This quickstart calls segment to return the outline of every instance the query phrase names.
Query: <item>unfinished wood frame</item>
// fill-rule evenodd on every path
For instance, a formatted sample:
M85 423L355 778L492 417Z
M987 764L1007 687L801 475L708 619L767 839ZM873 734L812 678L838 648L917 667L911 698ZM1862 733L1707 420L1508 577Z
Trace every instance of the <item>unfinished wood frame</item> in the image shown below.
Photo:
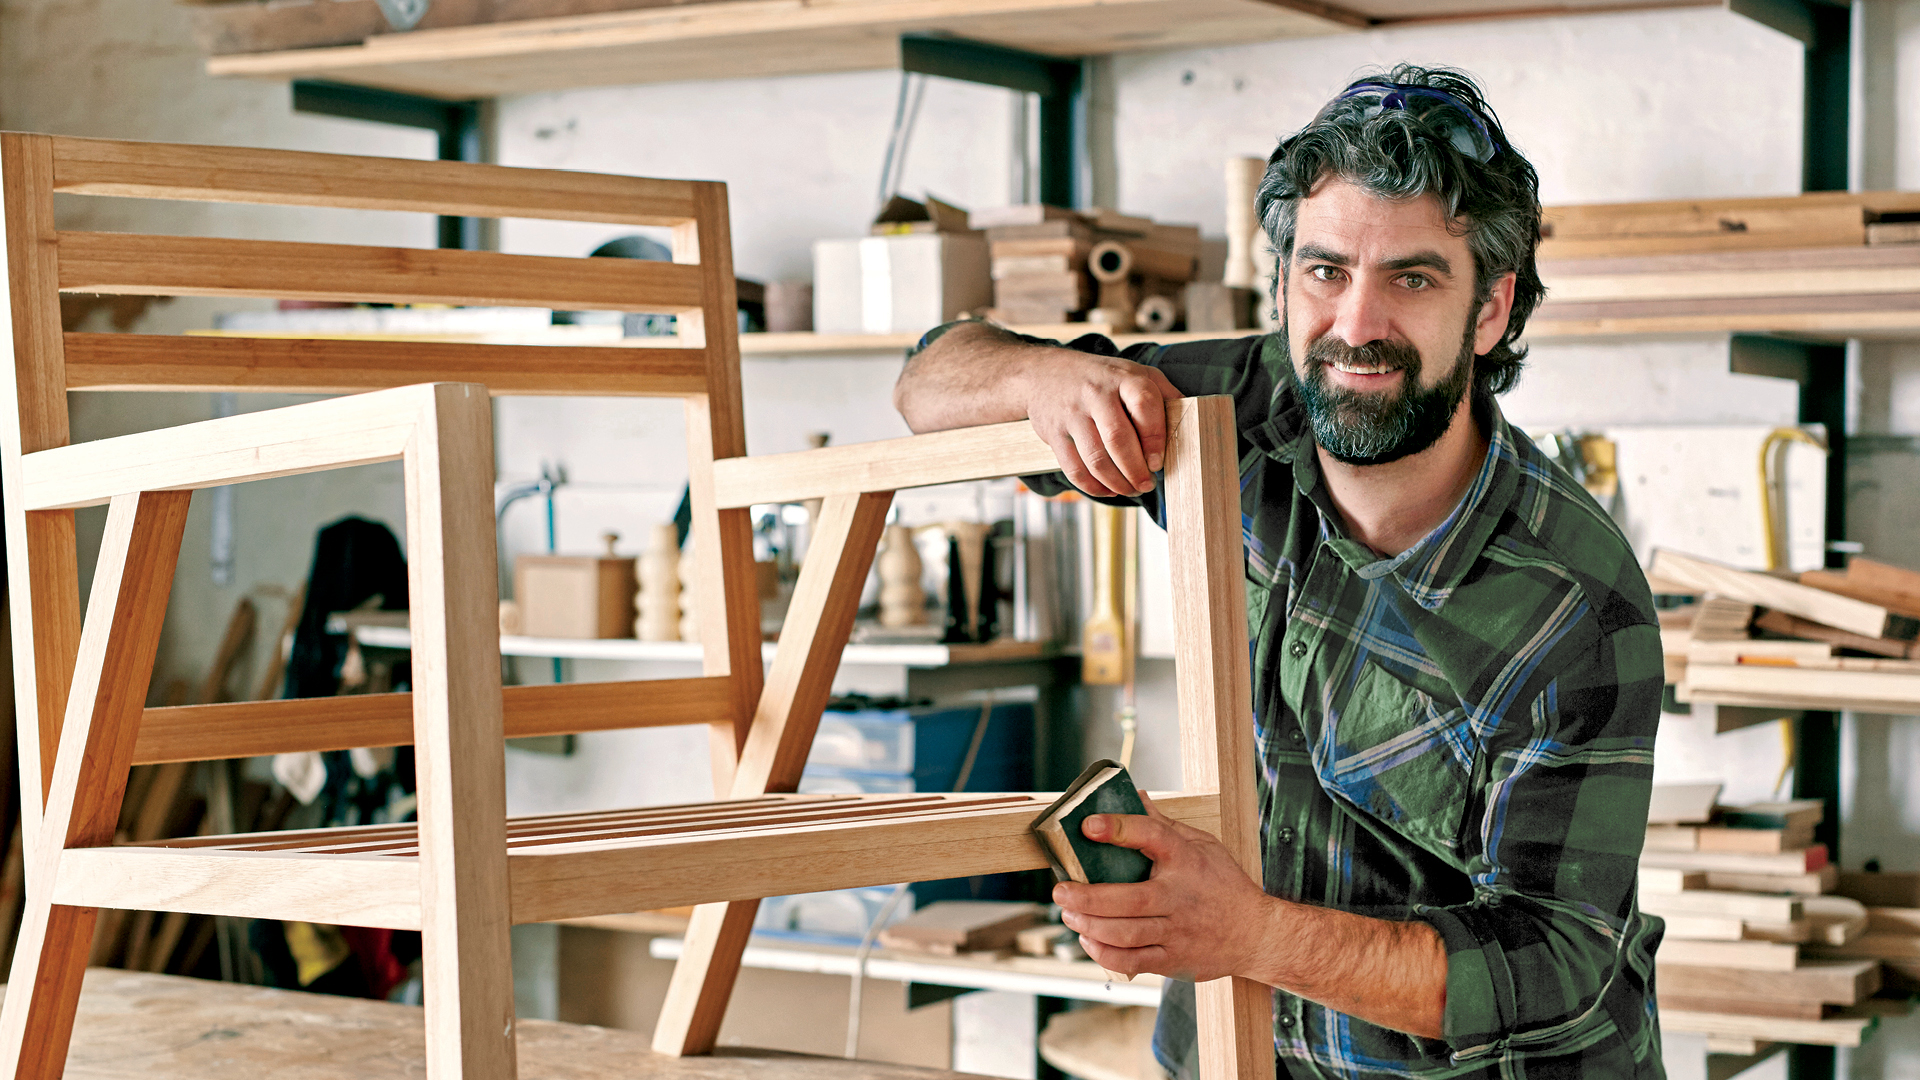
M655 1036L655 1048L678 1055L712 1048L760 896L1045 866L1027 825L1048 800L1031 794L824 798L794 795L896 488L1054 470L1054 457L1027 422L760 459L746 459L724 186L425 162L0 135L11 359L0 453L14 609L23 776L28 788L28 918L0 1019L0 1053L20 1077L59 1076L95 912L116 907L419 929L424 933L429 1076L504 1079L516 1075L507 926L661 906L700 905ZM489 393L678 396L687 410L695 602L700 614L704 673L700 678L504 689L498 683ZM191 490L384 460L402 460L406 477L414 689L408 694L149 709L143 703ZM1232 408L1225 398L1170 403L1169 503L1185 788L1157 800L1168 815L1220 834L1256 881L1260 876ZM680 333L663 347L597 349L61 334L58 290L502 300L676 312ZM673 263L636 264L453 253L147 237L115 247L52 227L52 192L555 217L673 226ZM419 825L110 843L131 764L410 742L416 747ZM663 724L709 726L717 803L509 821L504 809L503 737ZM65 393L106 389L359 391L353 396L69 446ZM823 504L780 643L763 674L747 507L812 498ZM1274 1068L1266 989L1226 979L1200 988L1203 1077L1266 1080ZM106 502L109 534L83 627L73 549L73 508Z

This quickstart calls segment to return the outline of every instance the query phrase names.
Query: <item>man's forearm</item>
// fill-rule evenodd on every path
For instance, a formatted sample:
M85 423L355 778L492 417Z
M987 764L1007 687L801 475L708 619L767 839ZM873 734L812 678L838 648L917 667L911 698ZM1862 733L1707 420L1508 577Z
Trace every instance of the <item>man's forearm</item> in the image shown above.
M1025 419L1028 415L1028 389L1024 368L1036 356L1053 350L1028 343L986 322L969 322L953 326L907 361L894 392L894 403L912 430L918 433Z
M1374 1024L1428 1038L1441 1038L1446 999L1447 953L1438 931L1422 921L1394 922L1331 909L1274 899L1251 978Z

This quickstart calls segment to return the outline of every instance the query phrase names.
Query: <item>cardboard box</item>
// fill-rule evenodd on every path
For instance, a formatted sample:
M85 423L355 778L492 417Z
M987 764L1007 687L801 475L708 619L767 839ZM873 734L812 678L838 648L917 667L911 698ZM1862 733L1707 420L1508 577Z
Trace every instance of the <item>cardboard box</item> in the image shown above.
M934 232L815 242L814 328L817 333L919 333L993 302L988 244L982 235Z
M637 585L635 558L524 554L515 559L515 598L519 610L522 634L532 637L583 639L633 638Z

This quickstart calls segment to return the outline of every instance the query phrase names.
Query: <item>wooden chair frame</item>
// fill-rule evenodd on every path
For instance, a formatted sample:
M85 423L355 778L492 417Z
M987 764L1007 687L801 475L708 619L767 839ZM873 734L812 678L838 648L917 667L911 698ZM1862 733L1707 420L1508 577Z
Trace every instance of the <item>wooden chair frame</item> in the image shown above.
M9 305L0 429L23 784L27 890L25 922L0 1020L0 1062L16 1077L61 1075L94 919L102 906L377 926L423 931L428 1073L439 1078L515 1076L509 924L698 904L654 1040L664 1054L711 1050L760 896L1045 866L1027 827L1046 796L799 796L794 793L896 488L1054 470L1052 451L1023 423L762 458L745 458L724 186L470 165L0 134L0 174ZM681 680L499 687L489 393L619 394L681 398L686 406L705 675ZM143 707L192 489L398 458L405 465L415 689L409 694L166 708ZM1172 403L1167 485L1185 791L1158 800L1167 813L1222 835L1251 874L1260 874L1234 438L1229 402L1211 397ZM676 313L682 333L662 348L583 348L62 334L59 290L520 304ZM58 232L52 225L52 193L397 209L456 215L549 217L673 227L675 263L542 259L480 253ZM403 743L416 745L419 823L111 845L130 765ZM511 736L693 723L710 726L717 803L507 820L502 741ZM69 446L65 394L87 389L339 391L353 396ZM812 498L823 504L774 662L762 675L747 507ZM1271 1077L1270 995L1257 984L1225 979L1199 988L1203 1076ZM108 504L108 528L84 621L78 599L73 507Z

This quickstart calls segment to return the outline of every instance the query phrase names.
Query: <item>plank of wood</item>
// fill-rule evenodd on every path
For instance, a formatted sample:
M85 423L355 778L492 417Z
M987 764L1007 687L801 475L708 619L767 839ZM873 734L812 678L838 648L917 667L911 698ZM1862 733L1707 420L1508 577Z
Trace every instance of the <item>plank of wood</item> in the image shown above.
M1779 829L1816 826L1824 820L1825 803L1818 799L1794 799L1725 806L1720 807L1720 821L1727 826L1741 828Z
M1830 864L1817 871L1799 874L1757 874L1723 871L1706 871L1706 887L1737 891L1790 893L1804 896L1817 895L1833 891L1837 885L1840 875L1838 867Z
M1750 251L1705 252L1609 258L1541 260L1540 272L1548 281L1579 276L1678 276L1700 274L1721 275L1788 270L1811 271L1878 269L1901 270L1920 268L1920 252L1907 248L1862 246L1847 248L1819 248L1760 252Z
M1029 421L1018 422L813 450L715 461L714 468L716 499L721 507L746 507L760 503L789 501L871 491L891 491L910 487L1058 471L1059 465L1051 448L1035 434Z
M1799 945L1756 940L1714 941L1675 939L1670 942L1664 939L1656 955L1656 960L1663 970L1670 965L1694 965L1735 970L1747 973L1768 972L1793 972L1800 963Z
M1564 260L1730 251L1773 251L1789 249L1847 248L1867 243L1868 227L1860 220L1861 214L1856 210L1851 212L1852 221L1826 225L1814 224L1807 228L1762 232L1728 232L1709 235L1637 236L1548 238L1539 245L1542 259Z
M1803 900L1804 911L1812 929L1811 941L1829 945L1843 945L1867 931L1870 921L1868 909L1858 901L1841 896L1810 896Z
M1000 950L1011 946L1016 933L1032 924L1044 914L1044 906L1035 904L1007 901L962 901L935 901L882 930L878 941L886 947L949 955L965 951Z
M1263 880L1258 802L1254 782L1250 685L1236 442L1231 399L1221 395L1168 402L1169 439L1165 476L1166 519L1174 600L1175 673L1181 732L1182 781L1186 791L1219 791L1220 839L1255 884ZM1274 1076L1270 989L1250 980L1232 977L1196 985L1201 1075L1262 1079Z
M1738 570L1661 548L1654 553L1652 572L1702 589L1868 637L1892 637L1911 640L1918 626L1878 606L1758 573Z
M624 347L627 338L619 346L507 345L421 341L336 340L311 338L217 337L75 332L65 335L67 385L70 390L154 390L219 392L352 393L439 381L482 383L494 394L678 397L704 392L705 351L686 347Z
M1717 1035L1749 1036L1782 1042L1857 1047L1877 1021L1872 1018L1838 1017L1815 1021L1721 1013L1707 1013L1662 1009L1659 1014L1662 1030Z
M990 253L993 260L1022 258L1058 257L1067 259L1069 267L1075 268L1083 266L1091 245L1086 235L1037 236L1033 237L1004 235L1015 230L993 230L988 236L1000 238L990 240Z
M1920 873L1877 871L1842 871L1834 891L1841 895L1856 899L1872 908L1920 908Z
M1920 936L1910 932L1884 932L1874 929L1870 926L1867 932L1842 945L1817 944L1810 946L1810 955L1832 958L1874 959L1916 961L1920 959Z
M1552 239L1745 235L1800 231L1823 226L1861 226L1867 213L1863 205L1855 201L1811 200L1790 196L1763 200L1746 200L1742 206L1718 199L1685 203L1673 202L1605 204L1604 210L1586 206L1559 206L1542 209L1543 234Z
M1583 275L1551 278L1548 284L1558 300L1569 302L1649 299L1656 300L1859 295L1920 292L1920 270L1903 268L1835 268L1816 270L1757 270L1728 273Z
M1685 654L1688 663L1713 664L1737 664L1754 659L1783 659L1794 660L1831 658L1837 648L1833 643L1791 640L1749 639L1728 641L1693 641L1688 644Z
M1911 618L1920 618L1920 604L1904 593L1889 594L1880 589L1865 585L1848 574L1833 571L1815 570L1802 572L1798 577L1800 583L1814 588L1881 606L1892 612Z
M1741 940L1773 942L1783 944L1805 945L1814 939L1811 920L1803 918L1784 923L1775 923L1746 920L1742 922Z
M1745 940L1743 921L1734 918L1688 915L1671 915L1662 917L1667 926L1663 942L1683 939L1688 940L1726 942L1737 942Z
M1656 995L1661 1010L1685 1010L1698 1012L1731 1013L1752 1016L1764 1016L1803 1020L1821 1020L1827 1009L1821 1002L1775 999L1737 995L1694 995L1668 991L1663 984Z
M1911 570L1875 560L1857 556L1849 560L1846 573L1848 581L1868 589L1898 598L1906 604L1920 604L1920 572Z
M62 232L59 238L59 281L61 290L125 295L246 296L325 301L523 306L678 314L698 307L702 299L698 269L661 261L508 255L488 252L114 233Z
M1739 333L1809 334L1825 337L1898 338L1903 340L1920 331L1920 294L1914 294L1899 309L1887 310L1870 304L1823 307L1813 298L1788 304L1770 298L1738 313L1685 313L1656 317L1564 314L1545 303L1528 322L1526 336L1530 340L1587 339L1597 337ZM1709 307L1720 301L1681 302Z
M1722 596L1705 596L1692 606L1696 609L1688 626L1690 643L1697 643L1747 640L1750 636L1749 629L1755 610L1752 604Z
M4 228L9 360L0 367L0 478L9 494L22 491L22 456L69 443L57 278L55 213L53 208L54 140L47 136L0 133L0 228ZM5 523L20 776L40 778L36 791L21 800L26 856L33 856L41 835L39 825L52 775L82 627L74 519L70 511L26 513L17 496L6 499Z
M1807 825L1788 830L1737 828L1706 826L1699 828L1697 850L1704 852L1739 852L1761 854L1776 854L1785 850L1803 848L1814 842L1813 826Z
M1643 850L1658 851L1693 851L1698 849L1698 826L1664 825L1648 825Z
M1639 903L1643 910L1659 915L1668 913L1717 916L1764 922L1787 922L1800 918L1802 914L1800 897L1724 892L1713 890L1693 890L1662 893L1642 893Z
M428 1071L477 1079L514 1080L515 1065L509 890L505 829L504 739L498 657L498 601L494 522L491 405L485 388L466 384L432 385L405 456L412 675L421 854L418 858Z
M1920 908L1873 905L1868 908L1869 928L1877 932L1920 935Z
M114 495L140 490L183 490L390 460L401 457L417 427L422 402L434 392L431 387L414 386L295 405L51 449L23 458L20 501L29 509L62 509L105 502Z
M293 699L145 709L134 757L135 764L200 760L314 750L411 745L413 738L413 695L402 692L329 699ZM515 686L502 688L505 737L518 738L632 728L712 723L729 716L734 703L731 683L723 677Z
M1804 873L1816 871L1828 864L1826 847L1816 844L1803 849L1771 855L1734 853L1676 852L1642 852L1641 865L1713 871L1720 870L1747 873Z
M1866 242L1870 245L1879 245L1920 244L1920 222L1884 222L1868 224Z
M59 137L51 140L53 191L86 195L424 212L454 216L535 218L671 227L696 217L696 182L455 162L418 161L282 150Z
M1831 644L1843 648L1899 659L1907 658L1913 652L1913 643L1850 633L1780 611L1764 610L1755 617L1755 628L1796 638L1806 638Z
M1734 665L1689 665L1687 680L1690 687L1703 692L1725 691L1781 701L1803 701L1905 703L1908 711L1920 711L1920 673L1831 670L1799 666L1792 667L1748 664Z
M1660 990L1699 996L1728 996L1806 1001L1848 1006L1878 991L1881 982L1879 963L1869 960L1808 960L1786 970L1760 970L1730 966L1709 966L1671 962L1656 954Z
M138 719L152 671L188 508L188 494L147 492L116 497L110 506L54 767L54 776L27 876L28 883L56 881L64 848L110 844L118 823ZM54 904L46 885L31 885L13 965L13 981L28 980L34 992L8 994L0 1008L0 1058L15 1075L57 1077L67 1056L73 1017L98 909Z
M674 970L652 1038L653 1052L677 1058L712 1053L758 907L757 900L701 904L695 909L684 938L686 944Z
M1638 872L1638 887L1642 893L1676 893L1692 889L1703 889L1707 887L1707 876L1704 872L1652 867L1641 867Z
M1085 216L1071 209L1038 203L971 210L968 220L968 227L975 230L994 230L1012 227L1029 227L1055 221L1085 221Z
M1658 784L1653 786L1648 819L1651 824L1695 824L1709 822L1717 798L1724 785L1716 783Z

